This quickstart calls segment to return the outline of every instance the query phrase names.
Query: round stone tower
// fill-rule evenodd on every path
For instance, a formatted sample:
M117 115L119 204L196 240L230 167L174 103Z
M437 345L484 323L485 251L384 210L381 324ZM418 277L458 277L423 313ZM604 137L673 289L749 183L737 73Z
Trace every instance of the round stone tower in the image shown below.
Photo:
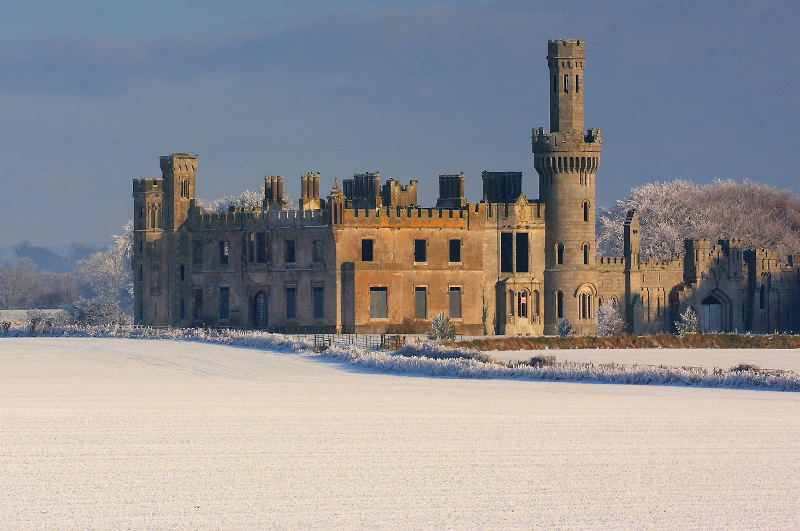
M532 147L535 168L539 175L540 198L545 204L546 238L544 284L544 313L546 334L555 334L562 318L568 320L579 334L592 334L596 332L597 316L597 289L595 219L595 176L598 169L602 143L600 128L584 131L584 92L585 42L581 40L549 40L548 53L550 104L550 135L542 128L532 130Z

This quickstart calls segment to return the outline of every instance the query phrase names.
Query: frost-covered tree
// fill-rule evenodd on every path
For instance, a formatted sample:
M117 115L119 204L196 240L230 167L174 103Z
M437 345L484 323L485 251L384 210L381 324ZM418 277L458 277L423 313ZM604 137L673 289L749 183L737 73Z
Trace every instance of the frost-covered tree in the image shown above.
M680 314L680 320L675 322L675 324L678 334L682 336L693 333L699 333L699 319L697 314L693 308L689 307L684 313Z
M574 335L575 331L574 327L568 320L564 318L558 322L556 331L559 337L566 337Z
M221 214L229 212L230 208L262 208L265 192L265 188L262 184L259 191L247 190L237 195L224 196L220 198L212 200L201 200L197 203L208 213L212 213ZM297 203L288 193L284 193L284 202L289 209L297 209Z
M432 321L432 334L438 339L454 339L456 331L455 326L444 312L440 312Z
M119 315L131 314L132 308L133 282L131 267L131 253L133 237L133 224L130 220L123 228L122 234L112 236L113 243L107 250L96 253L84 260L79 261L76 268L76 275L79 281L79 287L84 297L73 306L72 313L81 324L102 324L102 319L110 319L104 322L115 323L121 322ZM97 313L96 317L86 317L89 311Z
M744 246L750 248L768 248L776 250L782 259L787 255L800 253L800 199L789 192L747 180L740 182L719 179L710 184L701 186L684 180L648 184L634 188L628 198L617 201L617 206L600 215L598 226L598 249L605 257L622 255L624 218L628 210L637 209L641 225L642 258L662 260L683 255L685 238L741 238Z
M597 317L598 322L597 327L597 332L599 336L619 335L626 333L626 324L619 310L617 303L614 299L610 299L603 302L598 308Z

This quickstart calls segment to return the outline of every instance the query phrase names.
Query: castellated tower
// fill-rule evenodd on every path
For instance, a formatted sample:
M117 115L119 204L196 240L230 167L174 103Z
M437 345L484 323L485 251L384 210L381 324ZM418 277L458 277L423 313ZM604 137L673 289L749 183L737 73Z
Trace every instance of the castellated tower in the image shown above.
M550 134L542 128L533 130L532 147L535 168L539 175L540 200L546 203L545 215L546 227L545 243L544 302L545 334L554 334L560 319L567 319L579 334L595 334L597 319L597 287L595 221L595 179L602 147L601 132L599 128L584 131L584 92L585 42L581 40L549 40L548 54L550 105Z

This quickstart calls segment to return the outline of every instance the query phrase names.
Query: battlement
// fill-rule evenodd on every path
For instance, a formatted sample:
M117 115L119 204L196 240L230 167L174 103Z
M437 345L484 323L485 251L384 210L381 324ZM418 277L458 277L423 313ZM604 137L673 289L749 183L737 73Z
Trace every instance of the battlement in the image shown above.
M259 227L290 228L327 225L326 211L320 210L270 210L233 208L229 213L201 213L200 218L203 230L238 230Z
M164 188L164 183L163 179L153 178L147 178L143 179L133 179L133 193L159 192L163 192Z
M566 40L548 40L548 59L561 58L568 59L581 59L585 58L585 41L580 39L568 39Z
M532 130L532 149L533 153L564 151L569 151L577 149L584 151L600 151L602 148L602 129L598 128L586 129L583 138L573 132L553 132L548 134L543 126Z
M170 155L160 157L160 167L163 172L173 171L192 172L196 172L198 165L198 156L185 153L174 153Z

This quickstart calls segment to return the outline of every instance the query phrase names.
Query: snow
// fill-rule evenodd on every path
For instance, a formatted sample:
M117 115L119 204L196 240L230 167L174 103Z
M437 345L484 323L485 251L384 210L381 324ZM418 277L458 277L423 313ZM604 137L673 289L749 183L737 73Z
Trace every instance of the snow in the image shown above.
M326 358L198 342L99 338L3 338L0 347L0 528L326 527L613 527L792 528L800 517L799 394L691 387L599 385L514 380L413 377L375 372Z
M489 351L483 353L499 361L525 361L533 356L546 355L555 356L557 362L568 361L582 363L609 363L651 365L667 365L677 367L688 366L712 369L716 367L726 369L744 363L757 365L762 369L775 369L790 370L800 374L800 350L796 349L667 349L648 348L644 349L564 349L530 350Z

